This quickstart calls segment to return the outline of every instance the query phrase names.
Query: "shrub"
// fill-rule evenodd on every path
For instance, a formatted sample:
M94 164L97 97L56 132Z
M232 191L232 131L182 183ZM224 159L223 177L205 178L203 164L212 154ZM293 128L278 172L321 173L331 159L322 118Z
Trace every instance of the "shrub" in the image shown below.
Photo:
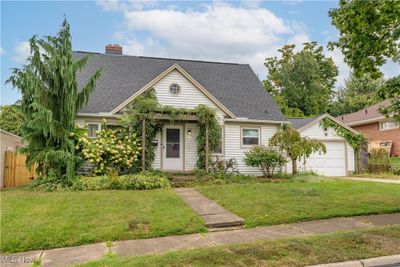
M140 152L139 141L135 134L129 134L126 129L110 129L106 128L96 132L97 139L89 138L86 134L78 138L77 149L81 149L82 154L84 158L94 164L94 173L98 175L103 175L108 174L111 172L115 172L120 173L132 167L134 162L138 160L138 156Z
M73 190L80 191L103 190L143 190L163 188L167 188L171 186L169 180L164 176L145 173L141 173L137 174L133 174L118 176L106 176L84 177L80 177L75 180L71 188Z
M276 169L282 167L286 162L286 160L282 153L277 151L270 147L262 146L255 146L249 150L245 155L245 161L246 165L256 167L263 173L264 177L270 178Z
M380 148L375 148L370 150L370 157L368 161L368 172L373 173L380 173L389 172L391 167L390 164L389 156L386 149Z

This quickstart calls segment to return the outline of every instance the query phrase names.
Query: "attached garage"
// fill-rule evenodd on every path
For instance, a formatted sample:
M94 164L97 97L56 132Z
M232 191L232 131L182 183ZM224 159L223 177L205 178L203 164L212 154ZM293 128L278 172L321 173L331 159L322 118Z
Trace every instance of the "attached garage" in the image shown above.
M314 153L308 158L306 160L305 165L303 160L299 160L298 165L299 171L313 171L321 175L330 176L345 176L349 174L349 172L354 172L355 167L354 156L354 152L352 148L345 139L337 135L334 129L330 128L325 131L320 125L320 121L325 118L333 121L358 135L356 131L344 125L328 114L326 114L321 116L313 118L290 118L289 120L292 124L294 128L298 130L301 135L307 137L319 140L325 144L326 148L326 154ZM288 172L291 172L291 163L289 162L286 167Z

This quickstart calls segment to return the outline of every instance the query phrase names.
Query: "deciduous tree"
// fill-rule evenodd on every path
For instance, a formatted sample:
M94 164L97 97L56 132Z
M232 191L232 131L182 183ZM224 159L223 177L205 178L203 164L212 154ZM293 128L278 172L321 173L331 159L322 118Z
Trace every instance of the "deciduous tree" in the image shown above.
M386 63L387 59L399 60L400 50L400 1L394 0L381 0L377 1L369 0L340 0L339 7L329 11L329 15L332 19L332 23L339 31L339 40L329 44L330 49L339 48L344 55L345 62L354 70L354 74L359 77L366 73L370 74L375 78L380 77L382 74L379 67Z
M323 46L318 46L316 42L304 43L304 48L298 52L294 51L296 45L286 45L277 51L281 52L281 57L271 57L266 59L265 65L268 71L267 79L264 83L266 88L278 101L283 111L289 116L301 113L306 116L316 115L327 112L328 104L332 96L334 85L338 74L338 70L332 59L324 56L323 50Z

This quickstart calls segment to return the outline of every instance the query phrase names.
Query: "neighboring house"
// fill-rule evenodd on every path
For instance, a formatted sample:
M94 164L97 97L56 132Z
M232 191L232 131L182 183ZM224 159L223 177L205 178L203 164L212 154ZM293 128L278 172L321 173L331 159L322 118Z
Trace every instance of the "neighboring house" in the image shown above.
M16 135L1 129L0 130L0 141L1 145L0 158L0 188L3 188L4 184L4 176L5 156L5 152L9 150L14 151L18 148L22 146L22 138Z
M326 154L320 153L313 153L310 157L306 159L305 164L303 159L299 159L298 164L297 163L299 170L306 171L313 171L323 175L336 176L345 176L350 172L354 172L355 165L353 148L347 143L345 139L337 135L334 129L329 128L326 132L320 124L320 121L324 119L329 119L337 123L355 134L359 134L355 130L343 124L328 114L323 115L312 118L288 118L292 125L302 136L316 139L324 143L326 147ZM290 161L287 167L287 171L290 172L292 167Z
M96 130L100 129L102 120L106 119L109 124L117 124L119 118L127 106L133 99L147 90L154 88L159 104L188 108L194 108L201 104L209 106L215 109L222 129L222 140L221 145L214 155L227 159L236 158L240 173L259 175L261 173L256 168L246 166L244 162L245 153L254 145L268 144L269 140L277 131L282 124L288 122L249 65L228 63L133 56L122 56L122 47L115 45L107 45L105 54L93 53L84 69L78 75L78 81L80 85L84 84L96 70L102 68L102 74L97 83L96 89L90 97L88 105L81 110L78 115L78 124L87 125L89 135L95 137ZM156 139L155 159L152 168L169 171L190 171L194 169L197 161L197 144L196 137L200 133L196 120L188 118L187 120L174 121L164 120L162 130L157 134ZM330 167L326 165L326 172L321 165L321 173L337 175L338 171L330 172ZM353 168L341 165L340 175L344 175ZM75 56L79 58L92 54L84 52L74 52Z
M382 102L356 112L338 116L337 119L342 122L353 128L364 135L368 140L369 144L369 148L379 146L388 147L391 143L390 156L400 156L400 122L389 118L385 118L382 114L379 113L379 108L386 106L390 103L388 99Z

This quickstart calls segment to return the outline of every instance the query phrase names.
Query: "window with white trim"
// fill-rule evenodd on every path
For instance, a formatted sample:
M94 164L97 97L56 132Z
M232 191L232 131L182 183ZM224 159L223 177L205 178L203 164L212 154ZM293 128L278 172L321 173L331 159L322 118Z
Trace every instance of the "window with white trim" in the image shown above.
M87 125L88 137L92 138L96 138L96 131L100 130L100 126L101 127L99 123L88 123Z
M380 122L379 126L380 130L384 130L395 129L400 127L400 125L398 121L390 120L388 121Z
M242 128L242 146L246 146L259 145L260 143L260 129L258 128Z
M224 131L222 127L221 128L221 136L220 141L217 148L215 149L213 154L216 155L223 155L224 153L223 145L224 143Z

